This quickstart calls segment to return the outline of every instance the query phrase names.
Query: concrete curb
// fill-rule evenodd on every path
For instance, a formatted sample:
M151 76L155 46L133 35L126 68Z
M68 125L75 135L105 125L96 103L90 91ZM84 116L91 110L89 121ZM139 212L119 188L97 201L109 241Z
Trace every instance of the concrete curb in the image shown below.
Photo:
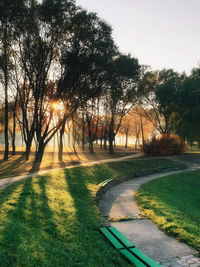
M166 176L168 172L173 171L183 170L187 169L186 165L185 168L183 165L183 168L173 167L175 168L160 168L148 170L144 170L141 172L137 174L137 172L135 175L129 176L113 179L107 179L101 183L99 184L99 188L96 194L96 200L99 201L104 194L114 186L132 179L135 178L141 177L158 173L166 173Z

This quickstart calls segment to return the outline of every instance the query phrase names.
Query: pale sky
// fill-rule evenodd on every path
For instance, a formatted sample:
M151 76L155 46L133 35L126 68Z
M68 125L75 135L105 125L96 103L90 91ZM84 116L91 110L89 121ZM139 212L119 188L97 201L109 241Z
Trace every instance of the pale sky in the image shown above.
M197 66L200 62L200 0L76 0L76 3L89 11L94 11L98 13L100 17L107 21L113 27L113 36L116 43L120 50L125 53L130 53L139 59L140 64L150 65L152 69L171 68L180 72L185 71L188 73L192 68Z

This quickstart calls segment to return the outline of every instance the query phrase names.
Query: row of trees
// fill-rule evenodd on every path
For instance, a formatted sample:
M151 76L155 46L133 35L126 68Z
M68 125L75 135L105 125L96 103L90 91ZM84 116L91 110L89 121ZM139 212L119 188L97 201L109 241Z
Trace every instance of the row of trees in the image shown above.
M12 153L15 154L15 144L16 126L20 129L26 146L25 159L29 159L32 144L34 139L36 145L35 162L40 162L46 147L55 135L59 134L59 159L62 160L63 142L63 136L66 130L66 125L72 125L74 138L77 132L81 132L82 146L83 150L88 140L91 153L94 151L93 146L94 141L99 139L102 147L106 148L108 142L110 153L113 153L113 146L117 132L123 132L128 137L132 125L134 125L134 133L137 143L140 135L144 144L146 138L145 133L149 123L161 134L177 133L189 142L200 141L198 124L199 114L199 96L200 68L194 69L190 75L176 73L172 70L152 71L145 67L140 66L137 59L129 55L125 55L119 52L112 38L112 28L95 14L86 11L76 6L73 0L44 0L39 2L32 0L0 0L0 84L2 92L0 122L3 126L5 142L4 160L8 160L9 150L9 131L12 138ZM8 126L10 122L12 129Z
M62 157L62 137L67 121L75 119L78 113L82 114L83 123L88 125L87 129L91 140L94 133L91 126L95 119L94 111L97 107L97 113L102 114L103 110L106 115L106 135L109 142L110 153L113 153L113 142L120 125L122 118L132 106L132 102L136 96L140 74L140 67L137 60L129 55L122 55L115 46L111 35L112 29L94 13L90 13L76 6L72 0L45 0L41 2L24 0L7 1L0 1L0 42L0 57L1 83L4 93L3 107L4 111L3 117L5 144L4 160L8 160L9 148L9 110L13 121L12 139L13 143L13 153L15 153L15 135L16 123L20 126L26 146L26 159L29 159L32 144L34 137L36 142L36 148L35 162L40 162L45 148L56 133L60 131L60 157ZM90 146L92 152L92 140ZM59 105L63 107L58 110Z

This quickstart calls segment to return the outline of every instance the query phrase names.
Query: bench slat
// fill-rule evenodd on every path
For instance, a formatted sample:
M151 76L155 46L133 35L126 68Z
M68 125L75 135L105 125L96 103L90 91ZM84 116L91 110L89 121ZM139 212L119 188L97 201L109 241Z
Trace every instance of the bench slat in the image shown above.
M135 267L146 267L146 265L140 261L135 256L134 257L132 253L127 250L120 250L120 251L129 261L135 265Z
M162 267L154 261L143 253L142 251L137 248L131 248L130 251L131 251L135 254L145 262L152 267Z
M120 249L124 248L124 247L111 233L104 227L102 228L100 228L100 230L112 244L115 248Z
M110 226L111 227L108 227L113 234L117 236L124 245L126 247L135 247L135 245L128 240L125 236L114 227Z
M150 258L144 254L141 250L137 249L134 244L129 241L125 236L114 227L110 226L111 227L104 227L100 228L100 230L104 235L112 244L115 248L119 249L122 254L132 263L137 267L161 267L160 265L155 262Z

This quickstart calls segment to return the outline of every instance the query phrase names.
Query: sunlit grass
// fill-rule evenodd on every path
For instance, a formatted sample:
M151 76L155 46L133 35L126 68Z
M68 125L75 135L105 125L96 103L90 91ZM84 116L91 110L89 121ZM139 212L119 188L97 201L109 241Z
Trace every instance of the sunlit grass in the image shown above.
M133 160L86 167L78 167L70 169L55 171L50 174L30 178L12 185L0 192L0 266L18 267L29 266L65 266L69 267L84 266L90 267L103 266L130 266L121 256L102 236L99 232L99 228L102 224L102 219L96 204L95 195L101 182L108 178L131 177L159 168L181 166L169 160L163 159L152 159L150 160Z
M138 201L143 210L142 214L150 218L163 230L179 239L200 250L200 172L198 171L182 174L178 174L160 178L143 185L139 191L138 197Z

